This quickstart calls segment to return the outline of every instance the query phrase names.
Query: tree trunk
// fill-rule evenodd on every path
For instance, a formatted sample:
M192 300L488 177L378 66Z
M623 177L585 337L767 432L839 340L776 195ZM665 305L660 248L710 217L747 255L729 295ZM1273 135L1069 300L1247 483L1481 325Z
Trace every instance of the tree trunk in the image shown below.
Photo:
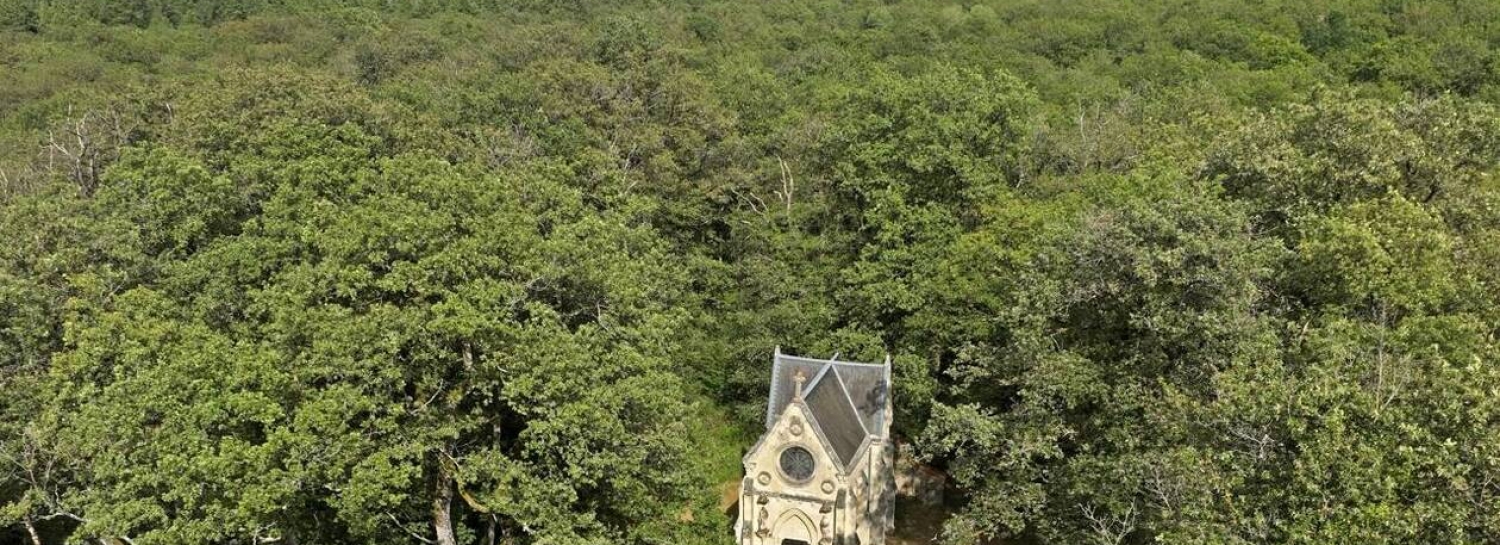
M41 538L33 522L30 518L26 518L23 523L29 535L33 545L43 545Z
M496 535L496 521L494 515L491 515L486 525L484 545L495 545Z
M441 460L438 466L438 474L435 480L432 507L433 522L437 545L456 545L456 540L452 525L451 509L454 486L454 481L449 469Z

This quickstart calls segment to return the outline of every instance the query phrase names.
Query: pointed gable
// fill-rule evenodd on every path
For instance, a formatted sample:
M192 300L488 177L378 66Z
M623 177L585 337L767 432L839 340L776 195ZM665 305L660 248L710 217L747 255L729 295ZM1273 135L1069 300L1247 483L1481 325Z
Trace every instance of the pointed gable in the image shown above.
M780 354L779 348L776 353L767 410L767 429L771 428L797 397L797 375L803 376L802 397L808 411L810 423L834 451L830 454L839 458L840 465L848 465L858 453L869 435L884 436L888 417L889 383L889 364L871 364L804 358Z
M813 454L819 465L826 464L841 473L847 464L838 459L837 450L819 426L818 422L805 401L801 403L795 402L789 404L761 437L744 455L745 460L763 459L767 464L773 465L778 462L774 455L787 445L802 443ZM800 433L793 431L793 424L802 423L804 427ZM789 442L785 438L792 438Z

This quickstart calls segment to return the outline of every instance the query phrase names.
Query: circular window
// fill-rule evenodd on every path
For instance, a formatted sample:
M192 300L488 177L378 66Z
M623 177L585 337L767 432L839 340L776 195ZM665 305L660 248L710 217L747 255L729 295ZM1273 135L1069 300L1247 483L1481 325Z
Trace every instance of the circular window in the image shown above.
M811 453L803 447L793 446L782 451L779 460L780 469L785 476L794 481L806 481L812 477L815 467L815 462Z

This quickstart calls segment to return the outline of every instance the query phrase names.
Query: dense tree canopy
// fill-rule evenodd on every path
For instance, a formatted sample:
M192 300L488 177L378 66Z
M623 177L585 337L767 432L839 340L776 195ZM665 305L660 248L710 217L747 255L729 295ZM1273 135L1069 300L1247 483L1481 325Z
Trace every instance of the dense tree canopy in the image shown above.
M663 544L732 542L720 497L763 415L771 350L896 361L897 434L953 480L943 543L1500 543L1500 28L1500 3L1435 1L843 0L556 2L521 0L0 0L0 542L209 543Z

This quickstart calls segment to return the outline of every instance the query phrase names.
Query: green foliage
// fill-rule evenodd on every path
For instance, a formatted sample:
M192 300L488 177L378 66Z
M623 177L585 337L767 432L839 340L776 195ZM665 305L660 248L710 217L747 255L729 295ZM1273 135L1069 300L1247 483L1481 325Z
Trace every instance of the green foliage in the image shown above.
M0 0L0 392L0 541L125 541L141 543L729 543L721 496L763 415L771 350L895 362L898 433L959 486L942 540L955 545L1002 539L1043 543L1486 543L1500 541L1500 348L1500 56L1495 2L1381 1L942 1L590 2L239 0Z
M951 471L961 484L986 492L948 531L951 540L964 541L987 535L1033 532L1046 539L1060 541L1108 540L1134 533L1141 506L1134 504L1135 489L1121 481L1149 459L1164 425L1148 416L1166 392L1180 390L1206 396L1207 381L1220 371L1257 362L1276 346L1267 321L1255 311L1263 296L1260 287L1276 257L1273 247L1252 236L1246 215L1189 187L1176 188L1190 195L1151 203L1134 200L1092 206L1065 229L1043 231L1058 239L1043 243L1043 251L1015 256L1007 267L1017 279L992 285L997 323L987 336L963 350L951 371L960 397L937 405L923 441L931 451L953 456Z

